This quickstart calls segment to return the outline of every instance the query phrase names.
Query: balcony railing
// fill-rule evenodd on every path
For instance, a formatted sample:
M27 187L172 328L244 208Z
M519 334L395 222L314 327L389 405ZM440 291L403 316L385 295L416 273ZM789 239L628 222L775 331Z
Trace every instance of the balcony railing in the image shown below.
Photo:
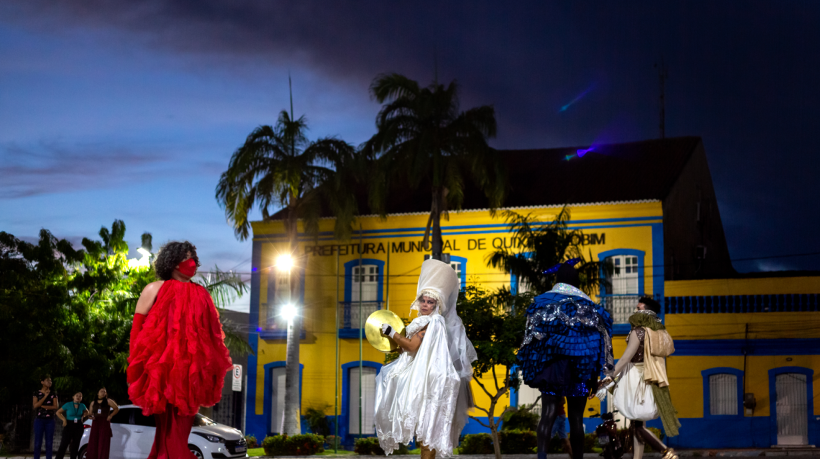
M767 295L741 295L719 296L688 296L666 297L664 301L664 313L669 314L714 313L748 313L771 312L805 312L820 311L820 294L771 294Z
M612 316L613 320L613 324L627 324L629 318L634 312L639 299L644 295L634 294L608 294L599 296L602 304Z
M340 330L358 330L360 322L360 313L359 302L342 302L338 303L340 320L339 327ZM383 302L367 302L363 301L361 304L361 313L362 315L361 322L364 323L369 315L377 310L382 309Z

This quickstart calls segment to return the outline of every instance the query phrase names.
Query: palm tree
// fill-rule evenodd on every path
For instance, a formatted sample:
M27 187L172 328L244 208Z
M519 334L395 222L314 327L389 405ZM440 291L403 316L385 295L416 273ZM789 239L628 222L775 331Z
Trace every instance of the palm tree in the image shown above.
M432 203L424 238L424 247L428 247L432 228L432 257L441 260L442 248L440 221L442 215L448 220L448 209L460 210L464 197L465 172L476 183L489 200L489 208L493 211L502 204L506 187L504 170L498 153L488 145L487 139L496 135L496 121L493 107L487 105L463 111L459 109L458 86L455 80L446 87L436 82L422 89L417 82L398 74L387 74L376 77L370 87L371 94L380 103L384 104L377 117L377 132L365 145L365 151L378 157L379 174L370 177L371 207L384 216L389 181L404 174L410 188L415 190L427 176L431 182Z
M516 276L520 285L526 285L528 290L536 292L550 291L555 281L555 274L544 273L556 265L571 259L579 258L578 270L581 284L578 288L591 295L596 293L599 287L614 270L610 263L592 261L591 251L588 259L584 257L582 243L584 234L579 230L569 230L568 225L570 218L570 210L565 206L551 223L538 223L532 215L522 215L509 210L503 213L515 241L514 250L503 248L489 254L486 261L488 267L499 268ZM601 273L606 274L602 280Z
M247 138L244 144L235 151L226 170L222 175L216 190L216 198L225 209L228 220L233 224L235 233L240 240L247 239L250 225L248 215L255 204L260 207L264 219L269 219L271 209L281 208L284 212L284 224L293 263L290 275L290 298L300 298L300 267L305 259L297 255L298 234L297 223L302 219L306 233L317 235L322 196L333 212L337 212L336 237L350 234L352 221L357 209L351 194L344 188L350 185L338 176L346 174L346 166L355 162L356 152L350 144L335 138L324 138L311 142L306 139L307 122L304 116L293 120L291 99L291 113L282 110L275 126L258 126ZM299 337L301 333L301 317L297 313L289 325L286 356L286 381L284 434L300 434L299 399Z

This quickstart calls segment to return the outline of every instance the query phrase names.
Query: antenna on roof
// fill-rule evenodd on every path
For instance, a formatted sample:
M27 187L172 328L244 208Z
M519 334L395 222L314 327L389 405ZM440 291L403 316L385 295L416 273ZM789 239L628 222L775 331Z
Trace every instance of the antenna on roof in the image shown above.
M668 77L668 73L662 56L660 65L656 63L654 67L658 69L660 96L659 130L661 139L665 139L665 81Z

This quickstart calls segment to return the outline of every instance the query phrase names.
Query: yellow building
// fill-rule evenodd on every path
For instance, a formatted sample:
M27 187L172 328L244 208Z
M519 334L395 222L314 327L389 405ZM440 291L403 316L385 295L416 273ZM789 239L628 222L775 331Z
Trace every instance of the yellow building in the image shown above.
M508 163L510 188L505 208L550 222L565 204L571 209L571 228L583 231L584 252L597 260L609 259L622 269L611 279L612 291L600 291L599 298L611 310L616 323L614 341L616 359L623 351L628 318L640 295L652 295L664 302L665 320L678 350L668 361L672 394L684 426L673 444L680 446L745 446L795 442L817 442L820 424L813 416L816 411L812 370L820 361L820 337L817 333L819 278L737 279L731 265L701 139L691 137L575 149L533 150L503 152ZM334 422L334 407L338 405L338 429L347 445L358 432L358 412L360 361L363 435L371 435L375 377L384 362L384 355L359 340L359 323L376 309L389 309L408 319L424 252L421 242L431 200L423 183L418 191L393 193L388 204L388 218L358 217L354 237L347 242L332 239L333 218L322 219L318 239L300 233L299 254L306 258L300 269L303 297L296 300L304 320L300 349L302 414L309 408L321 409ZM276 258L289 250L282 221L274 219L253 223L253 268L249 341L257 354L248 358L246 432L260 437L280 431L283 412L286 325L278 314L289 297L287 274L274 268ZM473 282L491 290L505 285L517 290L517 282L509 273L487 267L486 257L496 249L518 247L504 221L490 214L479 191L468 188L463 211L450 213L449 221L442 221L445 256L466 285ZM503 399L496 416L507 406L534 400L536 393L524 386ZM723 438L713 432L715 426L731 425L735 436ZM745 392L754 394L756 406L751 412L742 407ZM477 406L488 407L488 397L474 385ZM805 400L775 413L786 396ZM606 404L589 402L589 415L608 409ZM487 431L472 420L463 433Z

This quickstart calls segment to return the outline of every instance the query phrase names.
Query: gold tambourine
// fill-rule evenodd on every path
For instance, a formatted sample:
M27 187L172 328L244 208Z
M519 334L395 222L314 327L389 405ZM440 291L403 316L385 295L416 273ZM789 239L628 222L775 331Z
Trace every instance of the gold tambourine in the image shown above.
M382 324L388 324L398 333L405 335L405 325L401 318L393 312L388 310L377 310L368 317L365 326L365 334L368 341L375 349L385 353L394 351L398 349L398 345L390 338L381 333L381 328Z

